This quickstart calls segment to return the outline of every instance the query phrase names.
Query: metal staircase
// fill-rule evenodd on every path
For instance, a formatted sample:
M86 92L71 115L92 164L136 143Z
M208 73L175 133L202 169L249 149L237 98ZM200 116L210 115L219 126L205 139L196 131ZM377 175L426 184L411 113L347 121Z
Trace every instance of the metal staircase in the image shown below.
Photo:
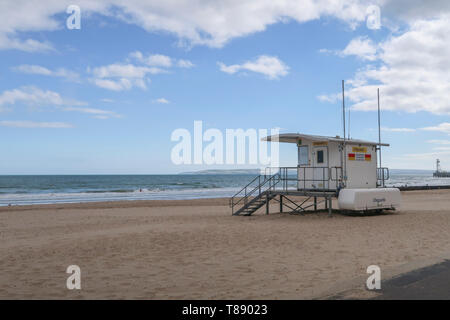
M265 205L276 196L275 194L271 194L267 191L266 191L251 200L245 205L243 206L232 215L240 215L249 216L251 215L260 208Z
M263 206L268 204L276 195L270 192L274 191L277 185L281 181L281 177L279 173L276 173L270 176L260 175L255 178L232 197L230 199L230 205L233 215L242 215L249 216L259 209Z

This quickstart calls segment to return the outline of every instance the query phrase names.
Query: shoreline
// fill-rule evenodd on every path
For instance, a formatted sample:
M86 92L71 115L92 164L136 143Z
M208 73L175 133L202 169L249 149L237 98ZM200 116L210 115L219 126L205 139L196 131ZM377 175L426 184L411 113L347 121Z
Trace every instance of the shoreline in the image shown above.
M227 198L232 196L241 188L215 188L211 189L199 188L197 189L190 189L181 191L171 190L166 191L120 192L92 192L56 193L2 194L0 196L0 207L18 206L61 204L91 203L106 202L147 201L163 201L207 199Z
M145 199L127 198L108 200L100 199L86 200L82 199L75 201L70 200L66 202L62 200L54 202L41 202L25 204L23 203L15 204L14 201L34 201L25 199L18 200L7 199L13 201L7 205L5 200L1 200L5 203L0 203L0 212L5 210L3 208L30 207L31 210L36 207L59 206L64 206L68 205L76 207L89 207L89 203L99 207L106 208L113 207L113 202L120 206L125 207L125 203L143 203L143 205L150 204L155 201L170 201L192 201L203 200L228 199L236 193L234 191L228 196L223 195L223 192L230 192L228 188L220 188L216 189L210 189L222 194L218 195L210 195L202 196L196 195L184 197L178 197L159 199ZM388 188L397 188L402 192L434 190L443 190L450 189L450 184L448 185L435 185L409 186L405 185L399 186L385 186ZM29 194L32 196L41 195L39 194ZM75 196L81 193L74 193ZM59 195L55 193L51 195ZM99 193L91 193L95 195ZM60 193L65 195L67 193ZM161 194L165 194L162 191ZM107 205L101 205L103 204L109 204Z
M125 200L103 201L76 202L72 203L59 203L37 204L0 206L0 212L11 211L41 210L46 209L97 209L120 208L131 208L154 207L164 207L179 206L194 205L198 206L223 205L228 206L229 197L218 197L216 198L206 198L184 199L146 200Z

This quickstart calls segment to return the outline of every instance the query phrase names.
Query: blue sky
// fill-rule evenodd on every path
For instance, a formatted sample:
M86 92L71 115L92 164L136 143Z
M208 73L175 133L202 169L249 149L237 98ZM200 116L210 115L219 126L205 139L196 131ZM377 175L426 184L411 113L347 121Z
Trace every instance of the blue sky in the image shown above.
M381 89L383 141L392 145L383 151L384 164L392 168L432 169L436 158L441 158L443 167L450 167L450 110L449 87L450 20L442 6L415 1L415 10L405 10L387 1L378 1L382 18L380 29L371 29L366 25L368 2L354 0L331 9L327 2L291 2L298 10L261 4L256 8L230 5L224 14L223 7L212 5L205 14L205 1L191 2L192 16L199 17L194 23L181 0L177 7L153 1L148 6L134 0L126 4L116 1L102 1L95 5L80 0L81 15L81 30L69 30L66 26L66 3L40 2L40 8L25 10L31 1L6 1L1 11L7 24L0 29L0 128L2 155L0 174L171 173L211 168L198 166L174 165L169 157L175 143L169 139L176 128L192 130L194 120L202 120L204 129L213 128L281 128L281 132L298 132L325 135L342 134L340 88L342 79L346 80L348 91L347 105L351 108L351 135L355 138L377 141L376 88ZM281 147L282 165L296 165L296 149L293 144ZM305 4L315 6L313 12L300 11Z

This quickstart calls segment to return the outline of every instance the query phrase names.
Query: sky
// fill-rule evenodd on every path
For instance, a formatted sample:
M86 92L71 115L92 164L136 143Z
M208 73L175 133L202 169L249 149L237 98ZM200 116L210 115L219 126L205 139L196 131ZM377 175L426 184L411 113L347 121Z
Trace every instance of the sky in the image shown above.
M389 0L249 1L224 0L220 1L193 0L155 1L120 0L100 1L43 1L3 0L0 4L0 145L2 152L0 174L163 174L204 169L253 167L249 165L234 166L174 164L170 156L176 142L171 139L173 131L182 127L193 133L194 121L202 121L204 129L279 129L281 133L296 132L329 136L342 135L341 80L345 80L346 105L350 112L350 136L354 138L377 141L377 87L381 95L382 140L391 146L383 149L383 166L400 169L433 169L437 157L444 168L450 169L450 1ZM297 154L295 144L280 145L280 165L295 166ZM80 9L79 17L71 8L72 4Z

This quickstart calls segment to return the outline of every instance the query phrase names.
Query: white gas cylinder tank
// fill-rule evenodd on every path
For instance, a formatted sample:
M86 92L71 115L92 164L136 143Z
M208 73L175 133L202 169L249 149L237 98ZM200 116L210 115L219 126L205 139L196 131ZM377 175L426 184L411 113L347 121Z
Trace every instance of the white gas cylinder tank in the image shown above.
M370 188L366 189L342 189L339 193L338 200L339 208L345 210L353 210L357 211L366 210L391 209L397 209L401 204L401 191L397 188Z

